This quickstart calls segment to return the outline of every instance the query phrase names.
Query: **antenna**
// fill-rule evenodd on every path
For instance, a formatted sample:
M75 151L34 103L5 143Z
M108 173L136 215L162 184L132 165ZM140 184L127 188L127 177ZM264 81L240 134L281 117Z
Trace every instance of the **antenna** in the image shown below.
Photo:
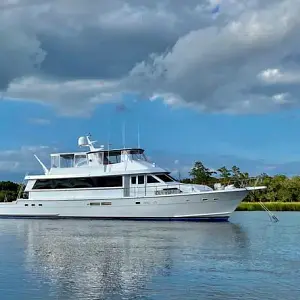
M138 122L138 148L140 148L140 127Z
M125 133L126 127L125 126L126 124L124 120L123 127L122 135L123 143L123 147L125 150Z
M110 151L110 143L108 143L108 148L107 161L107 165L109 165L110 159L110 155L109 157ZM103 158L103 162L105 158L105 154L102 155L104 155Z

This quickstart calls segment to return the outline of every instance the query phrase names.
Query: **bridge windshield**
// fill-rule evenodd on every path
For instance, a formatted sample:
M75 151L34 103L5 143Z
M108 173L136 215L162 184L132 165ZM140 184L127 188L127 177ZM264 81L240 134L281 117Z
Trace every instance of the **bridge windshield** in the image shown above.
M103 162L105 164L114 164L119 163L123 161L130 160L140 160L147 161L146 157L144 154L144 150L140 149L124 149L120 150L115 150L107 151L109 150L104 151L104 155Z
M131 159L134 160L140 160L147 161L147 159L144 153L144 150L140 149L132 149L134 150L129 150L129 154L131 155Z
M51 167L54 168L70 168L83 166L87 165L87 158L86 154L82 153L74 154L75 153L71 153L69 154L57 154L51 155Z

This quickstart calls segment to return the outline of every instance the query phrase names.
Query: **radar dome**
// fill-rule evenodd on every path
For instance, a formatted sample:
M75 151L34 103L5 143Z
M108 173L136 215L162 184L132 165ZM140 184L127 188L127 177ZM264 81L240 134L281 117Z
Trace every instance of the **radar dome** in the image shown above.
M80 136L82 137L79 137L78 141L78 145L81 146L87 146L88 144L87 138L84 136Z

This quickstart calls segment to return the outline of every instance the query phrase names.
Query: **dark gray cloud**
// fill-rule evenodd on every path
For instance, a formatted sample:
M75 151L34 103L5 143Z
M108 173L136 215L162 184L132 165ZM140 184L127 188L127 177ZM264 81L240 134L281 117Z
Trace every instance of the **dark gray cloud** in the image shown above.
M162 99L170 105L183 105L206 112L241 113L262 113L298 105L298 89L290 86L295 83L287 74L285 82L266 82L264 78L259 78L258 74L267 69L285 69L286 73L300 71L298 56L300 42L297 37L300 26L299 14L300 8L300 0L265 1L249 0L221 1L221 12L217 18L212 16L211 9L216 1L211 0L195 1L148 0L143 2L135 0L92 0L88 1L76 0L71 1L63 0L29 0L7 1L2 4L0 12L1 39L0 60L0 89L7 88L5 97L28 99L54 105L63 114L86 115L92 112L95 106L104 102L122 98L122 92L130 92L153 99Z

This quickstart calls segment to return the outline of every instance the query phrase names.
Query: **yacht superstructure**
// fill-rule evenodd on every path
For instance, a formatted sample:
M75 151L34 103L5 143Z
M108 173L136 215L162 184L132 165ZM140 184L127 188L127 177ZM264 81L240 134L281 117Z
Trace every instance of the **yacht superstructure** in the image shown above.
M0 217L33 217L56 218L90 218L133 219L186 220L227 220L231 214L250 191L262 189L266 187L255 187L237 188L233 186L219 187L214 189L204 185L182 183L171 177L168 171L147 160L143 149L139 148L106 149L102 146L98 148L94 147L95 141L91 141L89 136L85 136L78 139L79 148L88 147L87 151L67 153L57 153L51 154L51 165L49 169L37 158L44 171L44 175L29 175L24 177L27 183L22 197L11 203L0 204Z

